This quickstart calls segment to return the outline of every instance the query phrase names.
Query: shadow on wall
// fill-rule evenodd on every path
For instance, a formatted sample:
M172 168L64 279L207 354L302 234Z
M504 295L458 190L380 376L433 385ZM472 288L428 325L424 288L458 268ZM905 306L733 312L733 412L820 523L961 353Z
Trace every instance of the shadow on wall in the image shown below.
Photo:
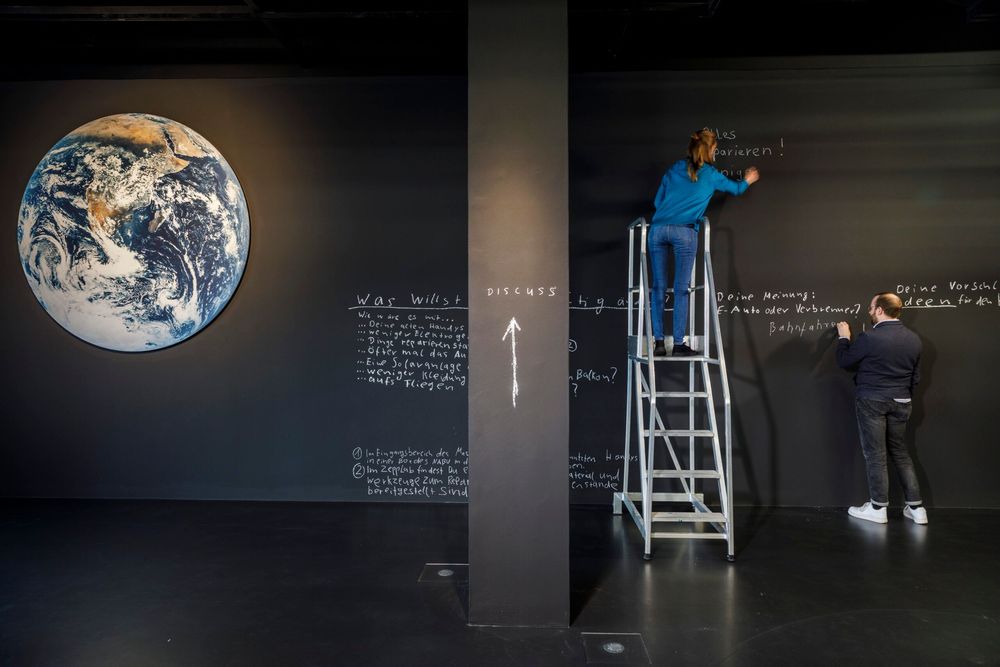
M827 405L821 412L825 419L820 426L825 432L838 434L834 441L841 444L832 453L828 475L831 485L840 489L847 485L845 480L851 480L855 483L865 483L860 475L864 468L857 430L852 375L839 367L836 361L836 345L838 338L836 330L832 328L820 336L814 350L813 375L822 379L817 387Z
M740 314L722 333L732 385L741 381L756 389L760 412L764 415L765 425L764 439L767 450L766 462L769 482L767 505L773 505L777 496L778 480L776 449L778 445L778 432L773 402L763 373L763 363L746 314ZM769 509L759 509L765 502L760 489L754 463L747 446L749 439L743 415L743 407L734 400L732 413L733 443L733 468L742 469L749 491L739 498L733 489L734 504L749 502L754 508L744 531L749 537L740 541L744 547L753 537L770 513ZM722 244L713 243L713 268L726 265L729 289L733 292L741 291L742 287L733 252L733 231L722 226L724 202L713 209L713 234L716 241L723 240ZM735 343L738 327L745 342L748 356L748 365L737 356ZM732 369L742 365L751 367L750 375L734 374ZM720 260L714 249L720 245L727 250L725 259Z
M904 309L903 317L905 325L919 335L923 345L920 363L921 379L914 392L912 413L906 429L906 440L909 452L914 464L924 504L930 507L934 506L933 489L919 458L917 447L917 434L927 415L925 407L925 397L933 381L933 374L938 355L937 349L932 340L920 335L919 329L916 325L920 317L920 311L908 311ZM890 484L890 503L902 505L903 499L900 486Z

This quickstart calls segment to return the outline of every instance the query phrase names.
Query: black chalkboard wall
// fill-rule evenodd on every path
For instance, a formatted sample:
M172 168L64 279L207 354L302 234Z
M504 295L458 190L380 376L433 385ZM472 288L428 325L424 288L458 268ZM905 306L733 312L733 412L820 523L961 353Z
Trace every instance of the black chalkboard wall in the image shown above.
M467 412L461 344L453 340L465 322L464 311L405 311L380 306L405 306L413 295L443 306L466 292L466 150L464 78L100 81L3 84L1 209L9 227L2 256L4 415L0 493L10 496L283 499L420 499L419 490L445 488L436 497L463 500L464 485L447 477L464 477ZM14 233L22 190L39 159L62 135L93 118L128 111L142 111L181 121L210 140L231 163L246 194L251 216L251 248L243 280L224 312L198 335L174 347L150 353L122 354L91 347L62 330L35 302L18 264ZM430 379L435 390L365 383L368 369L383 371L374 379L392 381L384 361L407 359L384 349L449 351L448 362L461 363L460 379ZM369 466L378 470L368 495ZM425 485L424 477L444 480Z
M399 78L2 82L0 208L8 222L7 252L0 253L5 437L0 445L0 496L432 501L464 502L467 448L466 81L461 78ZM570 78L571 433L569 471L572 501L606 503L618 482L624 423L624 312L618 309L626 278L625 227L637 215L648 215L661 172L683 154L690 131L706 125L721 132L719 166L735 173L755 163L763 179L742 199L718 199L710 209L718 285L729 311L722 316L734 395L736 496L740 504L841 505L862 500L866 492L854 425L850 377L833 364L831 322L845 316L858 328L871 292L898 288L914 301L903 317L925 342L924 371L911 430L926 497L937 506L1000 507L998 429L992 414L1000 299L1000 56L982 55L719 63L663 73L581 75ZM120 354L93 347L68 335L38 307L22 275L13 237L24 185L39 159L63 134L94 118L127 110L171 117L203 134L223 153L241 180L251 211L251 250L244 279L228 307L204 331L180 345L150 354Z
M999 506L1000 492L993 473L1000 468L994 387L1000 366L996 344L1000 315L1000 59L974 65L961 58L773 62L766 71L735 62L732 70L578 76L571 87L571 205L572 367L579 377L573 385L571 451L578 452L580 473L614 471L605 461L620 451L625 369L623 358L625 319L621 310L593 310L599 300L617 306L626 281L625 224L638 215L647 215L663 170L683 155L691 132L706 125L720 132L718 166L738 175L746 166L757 165L763 177L743 198L718 198L710 208L716 280L726 312L721 318L734 398L734 485L738 504L843 505L868 497L854 419L851 377L834 364L832 323L846 318L856 331L866 319L867 304L875 291L899 290L908 304L903 318L924 340L923 373L910 430L926 499L940 506Z

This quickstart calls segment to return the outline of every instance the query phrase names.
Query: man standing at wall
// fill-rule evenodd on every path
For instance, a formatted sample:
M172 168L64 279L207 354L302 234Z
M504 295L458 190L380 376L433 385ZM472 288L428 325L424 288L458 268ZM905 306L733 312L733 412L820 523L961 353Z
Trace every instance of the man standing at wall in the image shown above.
M887 523L888 487L887 455L893 462L902 483L906 504L903 515L919 524L928 523L926 510L922 506L919 483L904 441L906 425L911 413L913 390L919 380L919 362L922 346L920 338L898 320L904 304L895 293L879 293L872 298L868 312L874 326L870 331L861 334L852 342L848 322L838 322L837 364L846 370L855 371L856 407L861 445L866 463L870 500L859 507L850 507L848 512L853 517L879 523Z

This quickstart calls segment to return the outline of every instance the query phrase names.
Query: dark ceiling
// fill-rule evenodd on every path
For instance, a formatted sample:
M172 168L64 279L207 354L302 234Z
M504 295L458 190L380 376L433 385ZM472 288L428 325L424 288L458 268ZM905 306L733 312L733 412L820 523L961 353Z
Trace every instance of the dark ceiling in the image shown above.
M290 74L460 74L465 72L467 3L443 0L416 2L325 2L318 0L188 0L183 4L149 1L94 5L51 0L0 4L2 66L7 78L62 75L143 67L158 67L166 74L208 64ZM570 60L572 71L657 69L686 60L721 57L944 52L1000 50L1000 0L912 0L908 3L880 0L713 0L681 2L621 2L569 0Z

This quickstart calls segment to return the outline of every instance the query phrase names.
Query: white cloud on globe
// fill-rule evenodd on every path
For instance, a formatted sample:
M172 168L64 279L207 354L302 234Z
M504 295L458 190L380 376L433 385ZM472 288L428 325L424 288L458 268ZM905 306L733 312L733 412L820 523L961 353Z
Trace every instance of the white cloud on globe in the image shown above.
M22 266L31 289L46 312L71 334L100 347L122 351L154 350L181 342L206 326L224 307L236 289L245 267L249 243L249 217L245 198L231 167L210 143L190 128L165 118L142 114L123 114L97 119L71 132L43 157L28 183L20 210L17 234Z

